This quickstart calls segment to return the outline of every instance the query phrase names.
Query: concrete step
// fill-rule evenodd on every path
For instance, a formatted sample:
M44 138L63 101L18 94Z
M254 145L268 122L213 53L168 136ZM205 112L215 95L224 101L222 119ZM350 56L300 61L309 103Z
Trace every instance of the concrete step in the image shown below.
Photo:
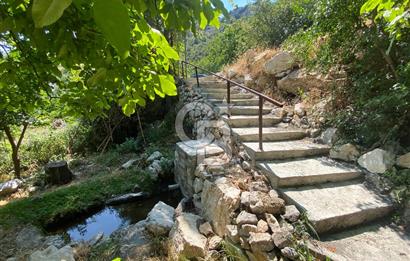
M243 143L250 156L256 161L265 160L274 160L283 159L304 157L321 155L325 155L329 153L330 147L326 145L318 144L314 143L310 140L300 140L296 141L291 141L269 142L263 142L263 151L260 151L258 142L245 142Z
M263 137L263 141L273 141L294 140L301 139L306 136L306 132L301 129L286 128L276 127L270 128L262 128ZM234 135L238 135L243 142L250 142L255 141L253 142L259 141L259 127L251 127L249 128L233 128L232 130Z
M306 211L308 219L311 221L315 228L317 233L323 233L357 225L380 218L388 214L393 208L393 203L389 197L380 195L369 189L363 183L356 181L347 181L336 183L330 183L305 187L280 189L280 192L287 203L296 205L302 211Z
M222 93L227 94L227 89L221 88L205 88L207 89L201 88L196 88L195 86L194 90L199 91L201 93ZM240 93L240 91L236 89L231 89L231 94Z
M200 83L199 87L203 89L225 89L226 91L227 86L226 82L212 81L200 81ZM194 81L192 86L197 87L196 81Z
M231 99L231 105L238 106L257 106L259 103L259 99L255 99L251 98L253 99ZM208 99L208 101L217 105L224 104L226 104L227 100L225 99Z
M259 116L245 115L233 115L229 117L225 115L224 114L221 118L227 122L231 128L242 127L251 127L258 126L259 124ZM263 118L263 127L269 127L273 126L278 123L280 123L282 119L273 115L264 115Z
M344 181L358 178L363 175L359 169L349 165L340 163L325 157L320 158L301 159L290 161L267 161L257 162L256 164L269 179L273 187L285 187L317 184L320 183Z
M227 94L225 93L217 93L205 92L200 93L205 97L207 98L216 99L227 99ZM231 93L230 99L248 99L256 97L255 95L246 93Z
M230 106L229 107L229 111L231 115L259 115L259 106L238 106L232 105ZM228 106L224 105L219 105L218 108L221 114L222 113L228 113ZM265 114L269 114L272 111L273 107L264 106L262 111L264 115Z

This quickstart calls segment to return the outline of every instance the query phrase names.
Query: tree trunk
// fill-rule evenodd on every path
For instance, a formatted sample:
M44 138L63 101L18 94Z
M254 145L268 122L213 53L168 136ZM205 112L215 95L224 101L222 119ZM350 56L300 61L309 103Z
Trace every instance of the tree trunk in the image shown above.
M13 137L12 133L9 127L7 126L3 128L5 132L9 142L12 148L12 158L15 175L15 178L20 179L21 177L21 162L19 156L19 149L21 145L23 139L28 126L28 123L23 123L23 128L20 134L19 140L16 142Z

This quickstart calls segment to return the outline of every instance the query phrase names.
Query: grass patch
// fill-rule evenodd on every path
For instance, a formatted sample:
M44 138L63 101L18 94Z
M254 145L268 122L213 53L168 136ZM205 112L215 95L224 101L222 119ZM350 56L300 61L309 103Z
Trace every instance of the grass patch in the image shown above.
M59 188L51 192L47 192L39 196L15 201L8 204L0 209L0 225L8 227L20 224L26 224L30 223L34 225L43 227L67 215L73 215L86 210L93 206L102 205L106 199L110 198L115 195L123 194L131 191L136 184L144 183L147 176L143 171L128 171L126 172L110 175L98 175L91 179L85 181L81 183L65 187Z

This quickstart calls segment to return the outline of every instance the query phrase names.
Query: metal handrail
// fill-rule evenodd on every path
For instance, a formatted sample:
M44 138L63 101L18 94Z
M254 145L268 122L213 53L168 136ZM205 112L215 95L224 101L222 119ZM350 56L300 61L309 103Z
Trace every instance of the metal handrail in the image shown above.
M263 148L263 138L262 140L263 134L263 101L265 100L277 106L283 107L286 103L280 102L265 95L259 92L229 79L225 77L209 71L196 65L190 63L185 61L181 61L182 76L184 79L184 72L188 79L187 70L188 65L194 67L196 76L197 86L199 89L199 80L198 69L199 69L227 82L227 103L230 104L230 88L233 86L237 86L245 90L258 96L259 98L259 148L262 152ZM186 66L183 65L186 64Z

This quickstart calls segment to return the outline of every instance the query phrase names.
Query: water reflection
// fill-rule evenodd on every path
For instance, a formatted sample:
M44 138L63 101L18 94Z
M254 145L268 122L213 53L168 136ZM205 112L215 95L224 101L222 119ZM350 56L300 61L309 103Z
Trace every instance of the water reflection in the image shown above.
M100 233L104 233L105 236L108 236L116 230L127 225L135 223L144 219L152 208L157 202L162 201L167 204L176 207L182 197L181 193L178 191L160 193L159 195L139 201L121 204L121 205L106 207L88 214L87 216L83 216L65 223L54 227L50 232L56 233L60 233L64 232L68 234L73 241L89 240Z

